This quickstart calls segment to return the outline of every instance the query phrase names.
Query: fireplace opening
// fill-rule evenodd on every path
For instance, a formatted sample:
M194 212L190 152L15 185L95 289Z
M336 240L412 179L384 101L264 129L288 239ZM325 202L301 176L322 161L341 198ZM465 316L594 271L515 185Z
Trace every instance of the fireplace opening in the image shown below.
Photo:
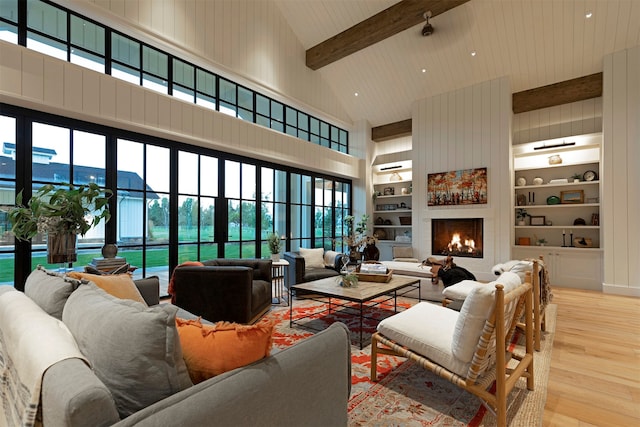
M450 255L460 257L483 258L483 218L464 218L454 219L448 218L446 219L432 219L432 253L435 255Z

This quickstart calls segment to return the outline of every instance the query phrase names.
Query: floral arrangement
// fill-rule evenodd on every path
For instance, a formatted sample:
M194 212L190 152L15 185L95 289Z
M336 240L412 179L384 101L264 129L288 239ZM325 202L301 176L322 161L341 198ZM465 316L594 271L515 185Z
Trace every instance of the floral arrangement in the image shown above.
M375 237L367 235L367 223L369 219L369 215L364 214L357 223L355 217L351 215L346 216L344 220L347 227L347 234L343 238L343 242L350 248L359 248L369 243L373 243L376 241Z

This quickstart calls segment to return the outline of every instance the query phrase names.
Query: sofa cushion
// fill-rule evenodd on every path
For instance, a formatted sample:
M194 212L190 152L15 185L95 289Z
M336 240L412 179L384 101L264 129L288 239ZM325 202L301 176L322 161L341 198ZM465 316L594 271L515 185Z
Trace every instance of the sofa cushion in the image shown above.
M324 266L328 268L332 268L332 269L336 267L336 257L342 254L338 253L340 252L329 250L328 250L324 252L323 258L324 262Z
M69 272L68 276L78 279L84 279L92 282L105 291L114 296L123 299L128 299L146 304L146 302L140 293L133 280L129 274L103 275L97 275L88 273L76 272Z
M67 278L62 274L48 271L39 265L27 278L25 284L25 294L30 298L48 314L60 320L61 320L64 306L68 298L75 289L80 285L80 281L72 278Z
M518 287L521 283L518 275L510 272L504 272L495 282L491 282L481 286L474 287L464 301L455 328L452 344L452 352L459 359L464 362L470 362L475 351L485 323L495 306L495 284L502 284L506 293Z
M125 417L151 404L186 388L192 385L185 365L175 322L176 307L168 305L148 307L141 303L127 299L120 299L109 294L92 283L88 283L79 287L69 298L63 312L63 320L74 336L82 352L89 360L97 377L109 388L115 400L120 416Z
M324 268L324 248L316 248L312 249L304 248L300 248L299 251L300 255L304 258L305 262L305 269L307 270L319 268Z
M268 356L270 352L272 342L273 322L268 320L264 319L254 325L244 325L227 322L218 322L213 325L202 324L201 319L189 320L177 318L176 322L185 361L192 381L197 383L230 370L247 365Z

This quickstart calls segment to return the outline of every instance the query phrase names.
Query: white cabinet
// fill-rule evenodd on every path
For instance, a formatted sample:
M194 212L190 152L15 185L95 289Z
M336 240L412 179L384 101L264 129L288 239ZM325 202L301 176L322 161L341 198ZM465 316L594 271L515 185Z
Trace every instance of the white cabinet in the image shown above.
M525 246L516 246L513 250L513 259L520 259L537 258L542 256L549 271L552 286L566 287L602 291L603 264L603 259L601 249L582 249L564 248Z
M375 234L381 243L396 242L410 245L412 232L412 172L410 165L405 164L401 167L390 170L378 169L374 171L373 179L374 189L373 211L371 217Z
M601 248L602 237L601 220L601 146L602 135L598 133L517 145L513 147L513 202L512 253L514 258L544 256L551 269L552 285L601 290L603 256ZM519 214L524 210L526 214L524 221L519 221Z

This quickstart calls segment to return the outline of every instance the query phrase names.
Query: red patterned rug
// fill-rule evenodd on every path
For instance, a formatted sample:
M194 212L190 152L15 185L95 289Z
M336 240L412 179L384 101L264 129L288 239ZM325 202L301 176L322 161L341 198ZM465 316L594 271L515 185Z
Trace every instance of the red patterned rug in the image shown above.
M370 337L380 319L393 314L393 307L387 304L367 311L366 315L373 319L365 319L363 325L364 350L359 349L359 322L357 314L343 310L335 310L312 320L306 320L305 327L289 326L289 307L274 307L267 316L277 322L274 334L274 348L285 348L312 335L314 331L306 327L321 330L337 320L345 323L352 332L352 390L348 405L350 426L484 426L495 425L495 418L480 402L476 397L412 363L402 358L383 355L379 356L379 382L370 382ZM515 389L510 396L511 407L508 416L511 426L539 425L546 398L546 379L549 369L536 364L536 392L526 392L526 385ZM308 300L294 300L293 318L299 318L315 312L324 306L319 302ZM550 350L553 334L548 333L544 345L549 353L546 359L550 359ZM403 299L397 305L403 308L411 306L417 300ZM542 373L545 377L542 385L538 379Z

